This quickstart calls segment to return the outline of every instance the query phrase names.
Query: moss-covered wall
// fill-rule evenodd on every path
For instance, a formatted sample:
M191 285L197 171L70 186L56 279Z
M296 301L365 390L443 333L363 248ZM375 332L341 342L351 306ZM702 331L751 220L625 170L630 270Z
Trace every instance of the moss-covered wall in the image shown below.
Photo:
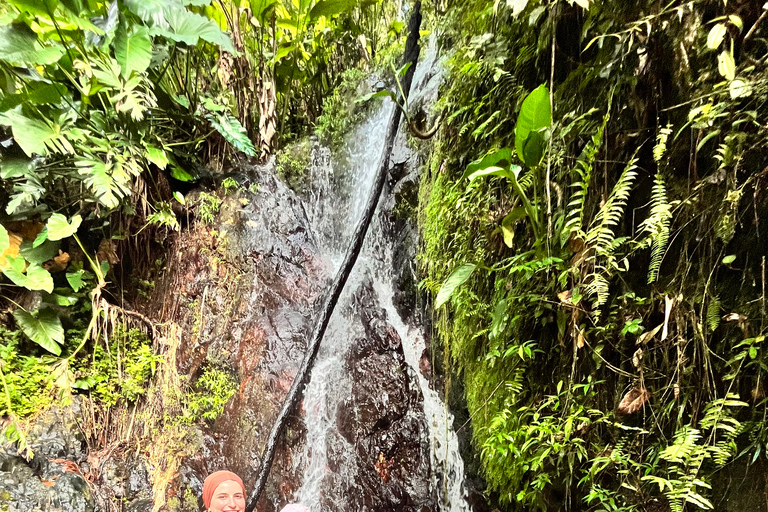
M475 446L492 497L503 510L555 509L582 510L707 509L722 501L713 476L734 459L764 461L766 444L765 352L766 211L768 83L765 10L755 1L633 2L493 2L466 0L450 4L439 28L444 47L450 48L449 76L440 105L444 121L421 186L419 218L423 242L419 263L424 287L435 296L459 266L477 265L471 275L434 314L437 337L454 373L463 380ZM553 122L542 163L532 168L520 164L521 196L503 176L468 181L463 176L468 163L502 147L514 147L514 129L522 98L542 83L553 91ZM526 196L543 231L535 237L530 216L511 216Z

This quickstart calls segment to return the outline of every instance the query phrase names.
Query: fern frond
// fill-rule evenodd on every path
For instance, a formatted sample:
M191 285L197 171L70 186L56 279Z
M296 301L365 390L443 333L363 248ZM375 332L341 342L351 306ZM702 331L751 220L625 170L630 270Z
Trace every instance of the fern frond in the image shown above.
M658 274L669 239L671 219L672 219L671 206L668 200L665 183L662 174L657 172L655 179L651 197L651 209L649 217L642 222L640 227L643 232L647 233L650 240L651 250L651 260L648 273L648 283L652 283L658 279Z
M609 117L605 115L602 124L597 131L592 137L591 141L585 146L577 161L577 165L572 171L576 176L577 181L570 185L576 189L573 193L567 206L568 212L566 216L566 223L563 231L564 237L568 237L575 231L583 230L584 216L584 207L591 179L594 161L602 143L603 133Z
M720 318L721 304L719 298L716 296L711 298L707 306L706 316L707 320L707 325L709 329L709 332L714 332L720 324Z
M653 159L658 163L663 157L666 151L667 147L667 141L669 136L672 132L672 125L668 124L665 128L661 128L657 136L657 142L653 149Z
M626 166L609 197L592 222L586 238L587 245L595 247L598 252L609 254L612 241L615 237L614 230L623 215L634 180L638 174L635 172L637 159L633 157Z

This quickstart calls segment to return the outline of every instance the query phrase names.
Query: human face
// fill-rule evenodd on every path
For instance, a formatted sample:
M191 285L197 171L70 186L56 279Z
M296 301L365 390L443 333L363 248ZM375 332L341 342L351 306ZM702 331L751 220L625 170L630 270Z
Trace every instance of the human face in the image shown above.
M212 497L209 512L244 512L245 508L245 497L242 489L238 482L227 480L219 485L215 490Z

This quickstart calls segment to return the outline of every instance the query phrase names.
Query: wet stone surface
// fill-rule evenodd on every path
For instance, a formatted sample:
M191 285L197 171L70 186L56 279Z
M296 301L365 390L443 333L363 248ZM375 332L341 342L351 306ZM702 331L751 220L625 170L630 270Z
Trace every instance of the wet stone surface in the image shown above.
M364 328L365 336L356 339L345 362L352 379L352 394L338 409L336 418L338 435L354 447L353 456L330 449L328 459L329 468L334 475L326 493L336 504L334 510L403 511L435 511L436 495L430 488L430 460L425 419L421 407L421 394L405 361L399 336L395 330L386 320L386 314L374 301L374 294L368 285L362 285L356 294L355 300ZM328 441L329 447L342 445L331 437ZM344 508L338 508L339 501L344 503Z

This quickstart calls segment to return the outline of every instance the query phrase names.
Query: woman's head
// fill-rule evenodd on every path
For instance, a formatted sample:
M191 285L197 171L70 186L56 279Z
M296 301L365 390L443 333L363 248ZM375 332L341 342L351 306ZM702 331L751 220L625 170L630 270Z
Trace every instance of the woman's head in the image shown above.
M218 471L208 476L205 481L203 487L203 501L207 512L244 512L245 508L245 488L241 479L234 473L227 471Z

